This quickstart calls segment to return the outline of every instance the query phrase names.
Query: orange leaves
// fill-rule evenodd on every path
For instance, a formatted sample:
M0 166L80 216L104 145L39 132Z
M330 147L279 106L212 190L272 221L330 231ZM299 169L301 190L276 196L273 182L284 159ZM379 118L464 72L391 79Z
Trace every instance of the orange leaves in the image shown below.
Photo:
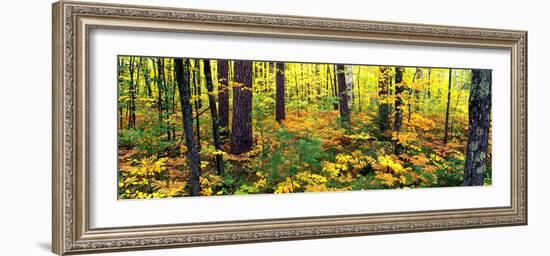
M436 123L433 120L418 114L412 114L411 117L411 121L408 125L417 129L421 131L426 132L431 130L435 128Z
M380 180L382 184L388 186L388 187L392 187L396 184L395 183L399 181L399 179L395 177L391 174L389 173L379 172L376 174L376 178Z
M401 145L405 147L409 146L413 143L412 142L417 140L417 133L411 132L393 132L392 135L392 140Z
M430 161L423 152L419 154L412 157L410 157L409 162L414 165L419 166L423 166L429 162Z

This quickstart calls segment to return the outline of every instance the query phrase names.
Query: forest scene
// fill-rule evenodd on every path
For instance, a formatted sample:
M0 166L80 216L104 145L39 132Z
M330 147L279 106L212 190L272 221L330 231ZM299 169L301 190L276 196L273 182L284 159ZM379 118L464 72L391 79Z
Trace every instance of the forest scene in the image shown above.
M135 199L256 194L426 188L430 187L491 186L491 99L492 81L491 70L481 69L389 66L212 59L123 56L118 56L118 199Z

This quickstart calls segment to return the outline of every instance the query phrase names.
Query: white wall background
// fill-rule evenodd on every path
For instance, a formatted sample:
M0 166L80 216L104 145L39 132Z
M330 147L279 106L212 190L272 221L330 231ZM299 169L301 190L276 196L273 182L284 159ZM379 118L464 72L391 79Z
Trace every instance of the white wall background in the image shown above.
M550 226L550 209L546 185L550 184L550 174L546 160L549 122L547 118L547 98L550 94L547 64L550 53L549 10L544 1L527 0L521 1L490 1L470 0L450 1L422 0L410 1L404 0L382 1L342 0L336 1L292 0L172 1L120 0L116 2L161 5L176 5L192 8L318 16L406 22L529 30L529 66L529 226L360 237L236 245L108 254L113 255L316 255L352 255L356 254L387 255L483 255L547 255L548 230ZM50 255L51 184L51 42L51 1L37 0L6 1L3 5L0 26L0 138L0 218L0 255ZM113 0L99 0L107 3Z

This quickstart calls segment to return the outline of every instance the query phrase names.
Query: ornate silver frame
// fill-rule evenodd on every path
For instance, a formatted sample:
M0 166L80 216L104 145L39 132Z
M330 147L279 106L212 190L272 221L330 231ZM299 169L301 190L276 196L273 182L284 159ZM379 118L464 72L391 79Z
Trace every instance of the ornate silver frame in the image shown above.
M53 237L52 250L59 255L68 254L120 250L209 245L364 235L504 226L527 224L527 31L518 31L350 20L198 10L61 1L53 4L53 147ZM169 32L185 32L253 36L378 42L389 43L507 49L511 51L511 144L511 206L505 207L409 212L241 221L137 227L121 227L105 229L91 229L88 220L88 203L87 180L88 165L87 150L88 109L87 102L88 33L94 29L115 29Z

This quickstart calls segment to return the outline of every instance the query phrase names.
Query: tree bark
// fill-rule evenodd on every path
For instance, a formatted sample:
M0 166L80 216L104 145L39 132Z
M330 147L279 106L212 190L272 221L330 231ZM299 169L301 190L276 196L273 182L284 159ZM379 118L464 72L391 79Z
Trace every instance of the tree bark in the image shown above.
M129 68L130 80L129 91L130 93L129 110L130 113L128 121L128 128L135 128L135 122L136 118L135 109L135 92L134 73L136 69L135 65L136 61L135 58L137 57L130 57L130 63Z
M387 137L385 134L389 128L390 114L389 116L390 111L390 107L387 101L389 91L389 87L391 78L389 74L389 68L384 66L379 67L378 88L378 98L379 102L378 119L378 123L380 132L383 137Z
M398 135L402 129L403 111L403 100L402 95L405 89L403 82L403 73L404 69L401 67L396 67L395 70L396 71L395 76L395 113L394 130ZM396 155L400 155L403 151L403 147L400 143L399 139L396 139L394 143L395 143L394 152Z
M238 155L248 151L251 149L253 143L252 130L252 61L247 61L239 60L234 62L234 73L235 71L234 80L235 84L233 87L233 110L232 115L231 144L230 152L233 154Z
M219 117L220 135L225 138L229 133L229 85L228 87L229 81L229 68L228 70L229 65L227 60L217 60L218 80L218 91Z
M340 64L336 65L337 73L338 89L339 105L341 121L342 126L348 128L350 121L349 98L348 86L346 76L347 76L345 66Z
M162 69L162 81L164 92L164 100L163 104L161 99L161 102L163 110L165 110L165 115L168 120L170 117L171 112L170 114L169 87L167 81L167 76L170 74L166 72L166 66L165 59L161 59L159 63L160 63L160 69ZM167 138L168 141L172 140L171 135L171 130L170 126L172 125L168 121L165 125L166 132Z
M333 94L334 98L337 98L338 96L338 81L337 70L337 66L335 65L333 65ZM338 110L339 108L339 104L338 102L334 102L333 104L333 108L334 110Z
M275 115L276 121L280 122L286 118L285 107L285 74L284 76L285 69L285 63L283 62L277 62L276 65L276 111Z
M194 140L192 117L192 110L190 102L191 95L190 90L190 83L189 68L190 64L187 58L184 63L183 59L177 58L175 61L175 74L179 90L182 113L182 122L187 149L187 155L188 165L190 169L189 176L190 196L198 196L200 192L200 181L199 181L201 174L199 152Z
M212 79L211 70L210 60L204 60L204 72L208 93L209 105L212 123L213 138L214 146L218 151L221 150L221 141L220 136L218 119L216 103L216 98L213 91L213 83ZM216 154L215 158L216 160L216 167L218 175L224 175L224 169L223 156L220 154Z
M350 109L354 104L354 95L353 91L355 86L354 75L353 70L353 66L349 65L344 65L345 71L345 82L346 86L345 91L347 96L348 104L348 118L349 120L349 115Z
M164 79L163 80L164 74L164 68L163 66L160 58L158 58L156 63L157 77L156 81L158 90L157 104L159 116L159 122L162 132L164 132L165 127L163 122L164 118L163 96L164 88L165 87L162 82Z
M149 58L146 58L145 61L145 66L143 71L146 88L146 95L147 97L151 97L152 96L152 92L150 76L149 62Z
M118 64L118 96L120 99L120 96L124 94L122 86L122 81L123 81L122 77L123 63L123 57L119 57ZM118 103L119 119L119 130L123 130L123 108L120 102Z
M447 100L446 107L445 125L444 136L444 144L447 144L448 140L448 130L449 124L450 104L451 95L452 83L452 69L449 69L448 86Z
M201 149L201 143L200 120L200 116L199 112L202 107L202 102L200 98L201 94L200 71L200 62L199 58L194 60L193 73L193 86L195 97L194 103L196 115L195 123L196 135L197 140L196 141L199 152Z
M417 89L409 88L408 91L408 124L410 127L411 121L412 110L411 108L413 96L413 93L417 95L418 93ZM421 79L423 80L422 68L416 68L415 73L412 80L413 84L414 84L416 80Z
M361 88L361 82L362 82L361 78L361 74L362 66L359 66L358 70L357 79L357 83L356 81L357 86L357 90L358 106L358 111L361 112L362 110L362 105Z
M468 108L469 121L468 126L468 140L466 154L466 158L464 174L464 186L480 186L484 184L484 175L487 167L489 132L491 124L491 111L492 77L491 70L484 70L474 69L472 72L471 85Z

